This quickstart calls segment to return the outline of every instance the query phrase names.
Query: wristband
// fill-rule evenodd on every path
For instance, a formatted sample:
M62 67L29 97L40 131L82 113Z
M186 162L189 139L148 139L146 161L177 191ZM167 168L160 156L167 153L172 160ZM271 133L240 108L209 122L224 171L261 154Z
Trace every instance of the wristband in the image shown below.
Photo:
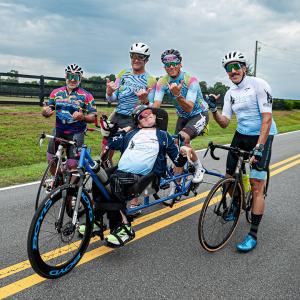
M217 111L217 107L213 108L212 108L209 110L213 113L216 113Z
M174 94L172 95L176 98L180 98L178 97L182 96L180 92L178 95L174 95Z

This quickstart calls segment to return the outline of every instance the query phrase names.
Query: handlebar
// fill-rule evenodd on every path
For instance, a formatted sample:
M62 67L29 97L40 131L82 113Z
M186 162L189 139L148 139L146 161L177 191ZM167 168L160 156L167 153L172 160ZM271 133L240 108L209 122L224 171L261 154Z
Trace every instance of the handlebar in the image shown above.
M40 146L42 146L42 144L45 138L52 139L53 139L63 144L68 144L76 146L77 144L77 142L76 141L72 141L61 138L56 137L52 135L45 134L45 132L44 132L40 134L39 139L38 141Z
M215 144L212 143L214 142L209 142L207 149L204 155L204 158L207 154L209 150L210 152L211 157L215 160L217 160L221 159L214 154L214 150L218 148L221 149L229 151L234 154L240 157L241 156L243 156L245 159L247 156L247 159L253 155L253 151L246 151L241 149L237 147L227 146Z

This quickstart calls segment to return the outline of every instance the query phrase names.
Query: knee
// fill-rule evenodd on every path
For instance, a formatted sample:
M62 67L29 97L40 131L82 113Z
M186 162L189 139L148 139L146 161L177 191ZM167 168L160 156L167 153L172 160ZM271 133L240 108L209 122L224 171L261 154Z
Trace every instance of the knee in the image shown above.
M183 137L184 141L184 145L190 145L191 140L190 136L186 133L182 131L181 130L180 135Z
M68 159L67 162L67 166L69 170L73 170L77 168L78 164L78 161L75 159Z

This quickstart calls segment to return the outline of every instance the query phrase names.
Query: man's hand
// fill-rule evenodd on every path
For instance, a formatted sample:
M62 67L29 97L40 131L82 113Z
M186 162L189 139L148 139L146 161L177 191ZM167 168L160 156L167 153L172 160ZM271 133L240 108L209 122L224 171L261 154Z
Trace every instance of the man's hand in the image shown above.
M147 104L149 103L148 96L149 92L150 94L151 88L146 89L148 90L142 89L137 92L134 93L138 96L138 97L141 103L143 104Z
M112 96L112 95L118 88L115 82L114 81L110 81L110 79L108 78L106 78L106 93L108 96Z
M183 79L179 85L175 84L177 83L173 83L169 84L168 82L169 89L173 95L173 96L178 97L180 96L180 92L182 87L184 83L184 81Z
M54 112L54 110L52 110L48 105L47 107L44 103L44 106L42 110L42 115L47 118L51 116Z
M262 144L258 144L260 145L256 145L256 146L253 150L253 155L250 160L250 164L255 163L261 160L261 159L263 155L264 145Z
M209 108L211 111L212 112L216 112L217 110L217 105L216 100L219 99L220 95L221 94L216 95L212 94L210 94L206 97L206 101L208 104Z
M80 109L77 113L77 111L73 113L72 117L74 118L72 119L79 121L83 121L84 119L84 115L82 111L82 109Z

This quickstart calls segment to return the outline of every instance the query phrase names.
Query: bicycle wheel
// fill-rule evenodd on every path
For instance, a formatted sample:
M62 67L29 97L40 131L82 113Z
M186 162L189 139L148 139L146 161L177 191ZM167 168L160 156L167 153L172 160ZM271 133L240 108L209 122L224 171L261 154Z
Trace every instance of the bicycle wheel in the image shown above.
M200 214L198 226L198 234L200 243L204 249L210 252L214 252L224 247L232 235L237 225L240 216L242 199L242 189L239 182L235 184L235 178L225 178L217 182L208 195L204 203Z
M245 214L247 222L251 224L251 214L253 198L252 192L251 191L247 193L246 198L246 203ZM267 171L267 177L264 192L264 197L266 200L268 188L269 186L269 181L270 177L269 168Z
M40 202L55 188L62 184L63 184L63 179L62 174L56 174L54 177L49 170L54 169L57 163L57 159L54 159L49 162L47 167L43 175L39 186L35 204L35 209L36 211L38 207Z
M68 197L76 197L78 192L78 187L67 185L63 185L45 198L39 207L34 216L28 233L27 246L28 255L31 266L37 273L43 277L53 279L58 278L66 274L73 269L82 257L89 243L93 226L94 218L93 210L88 193L83 190L81 198L81 204L84 208L85 212L81 219L77 218L76 226L72 226L72 219L66 211L66 202ZM85 231L81 239L78 235L78 229L81 224L85 224Z

